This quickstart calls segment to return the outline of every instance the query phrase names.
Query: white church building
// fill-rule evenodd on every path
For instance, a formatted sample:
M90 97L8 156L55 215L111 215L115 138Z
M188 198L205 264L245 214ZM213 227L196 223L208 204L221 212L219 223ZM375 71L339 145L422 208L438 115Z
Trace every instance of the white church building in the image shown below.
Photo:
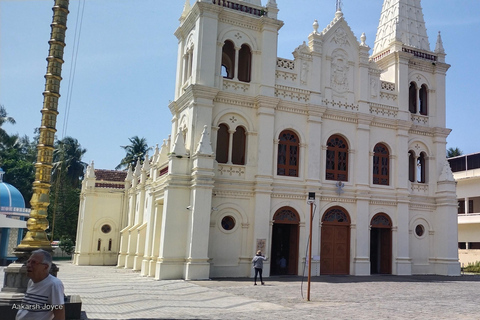
M340 9L332 13L332 21L315 22L306 42L301 39L291 58L277 57L278 32L284 23L277 19L279 9L275 0L262 5L261 0L196 0L192 6L187 0L175 34L179 44L174 100L168 105L173 118L171 136L142 164L125 172L97 170L90 164L83 184L74 263L80 265L114 265L139 271L156 279L205 279L215 277L247 277L252 275L252 257L258 248L269 258L264 267L264 275L302 274L305 265L310 221L309 191L315 193L312 241L312 275L427 274L460 275L457 241L457 203L454 179L446 158L446 139L451 130L446 128L446 73L449 67L439 33L433 52L426 31L420 0L384 0L373 51L366 43L365 34L357 40ZM287 267L279 263L283 257Z

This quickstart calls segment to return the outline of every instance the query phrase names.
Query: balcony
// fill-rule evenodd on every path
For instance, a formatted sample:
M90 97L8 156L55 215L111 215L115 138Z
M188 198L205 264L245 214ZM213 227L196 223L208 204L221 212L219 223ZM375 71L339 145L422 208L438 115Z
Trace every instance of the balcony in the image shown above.
M458 216L458 224L480 224L480 213L470 213L466 214L462 213L459 213Z

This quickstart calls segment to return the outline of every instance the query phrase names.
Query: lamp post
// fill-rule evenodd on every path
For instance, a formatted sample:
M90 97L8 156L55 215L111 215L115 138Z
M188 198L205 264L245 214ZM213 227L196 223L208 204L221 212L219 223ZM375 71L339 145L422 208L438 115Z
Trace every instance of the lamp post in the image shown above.
M307 203L310 204L310 215L309 236L309 241L308 248L309 246L308 259L308 277L307 296L307 301L310 301L311 276L311 272L312 252L312 239L313 211L313 207L315 200L315 193L313 192L309 192L308 200Z

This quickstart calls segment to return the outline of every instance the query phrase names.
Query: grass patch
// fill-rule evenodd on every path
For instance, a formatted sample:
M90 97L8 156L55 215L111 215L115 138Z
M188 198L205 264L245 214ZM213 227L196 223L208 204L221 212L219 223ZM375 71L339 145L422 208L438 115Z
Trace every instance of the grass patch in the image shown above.
M474 263L469 263L467 266L462 268L462 272L480 273L480 261L478 261Z

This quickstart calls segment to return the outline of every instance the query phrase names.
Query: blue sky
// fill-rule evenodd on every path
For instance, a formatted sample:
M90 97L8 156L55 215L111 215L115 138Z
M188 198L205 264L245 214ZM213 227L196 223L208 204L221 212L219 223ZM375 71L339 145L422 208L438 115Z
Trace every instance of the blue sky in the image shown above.
M178 25L185 0L71 0L65 51L57 137L70 136L78 139L82 146L88 150L84 158L87 163L94 160L96 168L113 169L125 155L121 145L128 145L128 138L134 136L145 137L150 145L161 144L171 132L171 115L167 105L174 96L174 88L177 48L177 40L173 34ZM7 132L33 137L33 130L40 125L48 45L54 0L0 0L0 102L17 121L16 125L4 125ZM478 57L480 53L480 0L422 0L422 6L431 48L434 49L437 33L441 30L447 62L452 65L447 74L447 127L454 129L448 138L448 147L458 147L466 154L480 151L480 146L474 137L480 135L479 114L480 89ZM317 19L321 29L330 23L335 14L335 0L277 0L280 18L285 24L279 33L278 57L293 59L292 51L306 40L312 29L313 20ZM365 31L369 47L373 47L383 0L343 0L343 11L346 20L358 38ZM78 41L74 48L77 54L75 74L72 71L75 33ZM84 2L83 20L80 14ZM81 33L78 26L81 19L82 24Z

